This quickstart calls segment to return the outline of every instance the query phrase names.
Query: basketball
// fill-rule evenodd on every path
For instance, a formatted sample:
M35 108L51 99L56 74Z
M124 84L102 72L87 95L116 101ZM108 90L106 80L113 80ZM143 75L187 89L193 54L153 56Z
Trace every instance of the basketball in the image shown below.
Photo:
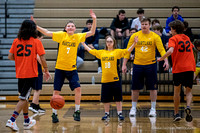
M51 98L50 103L51 107L55 109L60 109L64 106L65 102L64 98L62 96L58 95L55 95Z

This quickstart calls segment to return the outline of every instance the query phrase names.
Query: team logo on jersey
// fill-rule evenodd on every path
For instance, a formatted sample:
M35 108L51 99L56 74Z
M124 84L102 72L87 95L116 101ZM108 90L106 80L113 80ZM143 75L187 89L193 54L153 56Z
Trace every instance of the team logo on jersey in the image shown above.
M114 80L118 80L119 78L118 77L114 77Z
M141 49L142 52L148 52L148 47L146 46L142 46Z

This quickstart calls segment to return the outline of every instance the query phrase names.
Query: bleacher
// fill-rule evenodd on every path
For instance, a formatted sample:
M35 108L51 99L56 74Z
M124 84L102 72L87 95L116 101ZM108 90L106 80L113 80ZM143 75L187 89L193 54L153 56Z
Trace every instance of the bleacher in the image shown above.
M81 32L87 19L91 18L89 14L89 9L93 9L97 16L97 28L104 27L109 28L111 21L117 14L119 9L124 9L129 20L133 18L137 17L136 11L140 7L144 8L145 12L145 16L154 19L156 17L164 28L167 17L171 16L171 9L175 4L181 8L180 13L186 21L188 21L193 33L199 36L200 32L200 0L177 0L173 1L151 0L152 1L144 0L107 0L96 1L90 0L42 0L35 0L35 5L33 11L34 17L38 25L39 25L51 31L61 31L68 20L72 20L76 23L77 31L75 32ZM7 60L7 55L13 39L17 34L18 28L23 20L29 18L32 12L26 9L32 8L32 6L21 0L14 0L13 2L9 1L11 4L8 11L10 18L8 18L8 32L7 39L3 38L3 28L1 28L0 36L1 40L0 51L3 55L4 60L0 60L0 97L6 95L7 100L17 100L17 80L15 79L14 62ZM81 85L82 87L82 100L100 100L101 86L100 82L101 74L97 74L97 70L98 66L96 62L93 62L95 58L86 52L85 61L78 71ZM57 43L52 41L48 36L43 39L43 44L46 51L46 57L49 68L53 78L54 76L54 68L57 55ZM53 79L45 83L44 80L43 88L40 100L49 100L53 90ZM124 96L124 100L130 100L130 84L127 80L130 79L130 74L122 75L123 80L126 81L123 85ZM67 100L74 100L73 96L74 92L71 92L68 85L68 81L66 80L61 93L65 98ZM162 85L159 85L159 91L165 93L167 87L170 88L167 94L173 92L173 84L167 85L166 83ZM158 96L158 100L173 100L172 94L164 96ZM195 95L200 95L199 90L200 86L195 85L194 88ZM100 39L100 46L103 47L105 43L104 39ZM150 97L145 95L140 98L140 100L146 100ZM169 75L161 75L161 80L167 79ZM95 85L90 85L92 84L91 80L94 75L95 79ZM0 27L3 27L4 20L0 19ZM0 10L4 11L1 3ZM170 81L172 79L171 73L169 74ZM195 100L200 101L199 96ZM27 0L31 3L32 3L32 0ZM17 10L23 8L24 6L24 10ZM3 17L4 12L0 14Z

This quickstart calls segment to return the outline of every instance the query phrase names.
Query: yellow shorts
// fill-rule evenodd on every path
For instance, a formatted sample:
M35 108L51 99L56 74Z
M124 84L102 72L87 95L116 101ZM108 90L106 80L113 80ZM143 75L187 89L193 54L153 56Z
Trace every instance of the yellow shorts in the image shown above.
M196 76L200 73L200 67L196 67L196 71L194 72Z

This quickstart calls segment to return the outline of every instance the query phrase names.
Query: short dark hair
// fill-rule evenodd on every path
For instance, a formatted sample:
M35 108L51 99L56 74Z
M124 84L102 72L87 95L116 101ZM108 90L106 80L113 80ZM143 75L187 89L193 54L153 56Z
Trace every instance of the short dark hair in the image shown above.
M136 32L139 31L135 28L130 28L129 31L135 30Z
M189 27L189 23L187 21L183 21L184 27L187 28Z
M139 8L137 11L137 14L144 14L144 9L143 8Z
M86 21L86 24L91 23L92 25L93 21L94 20L89 19Z
M170 27L175 30L176 30L177 35L178 34L182 34L184 30L184 25L180 20L176 20L174 21L173 21L169 23L169 27Z
M154 19L152 22L152 26L154 23L159 23L160 25L160 21L158 19Z
M181 9L177 6L173 6L172 8L172 12L175 10L173 9L178 9L179 12L180 10Z
M75 23L71 20L69 20L66 24L63 31L66 32L68 31L65 30L66 26L70 23L73 23L75 26L76 27Z
M194 42L194 44L195 48L200 47L200 39L196 39Z
M141 20L141 24L143 22L147 22L148 21L150 26L151 22L151 19L149 18L144 18Z
M29 37L37 38L36 29L36 24L31 20L24 20L22 23L18 33L18 39L21 40L21 39L25 40L29 40L31 38Z
M153 30L157 30L161 32L162 34L163 30L163 27L160 25L156 25L152 27Z
M125 10L121 9L120 11L119 9L118 15L123 14L125 14Z

